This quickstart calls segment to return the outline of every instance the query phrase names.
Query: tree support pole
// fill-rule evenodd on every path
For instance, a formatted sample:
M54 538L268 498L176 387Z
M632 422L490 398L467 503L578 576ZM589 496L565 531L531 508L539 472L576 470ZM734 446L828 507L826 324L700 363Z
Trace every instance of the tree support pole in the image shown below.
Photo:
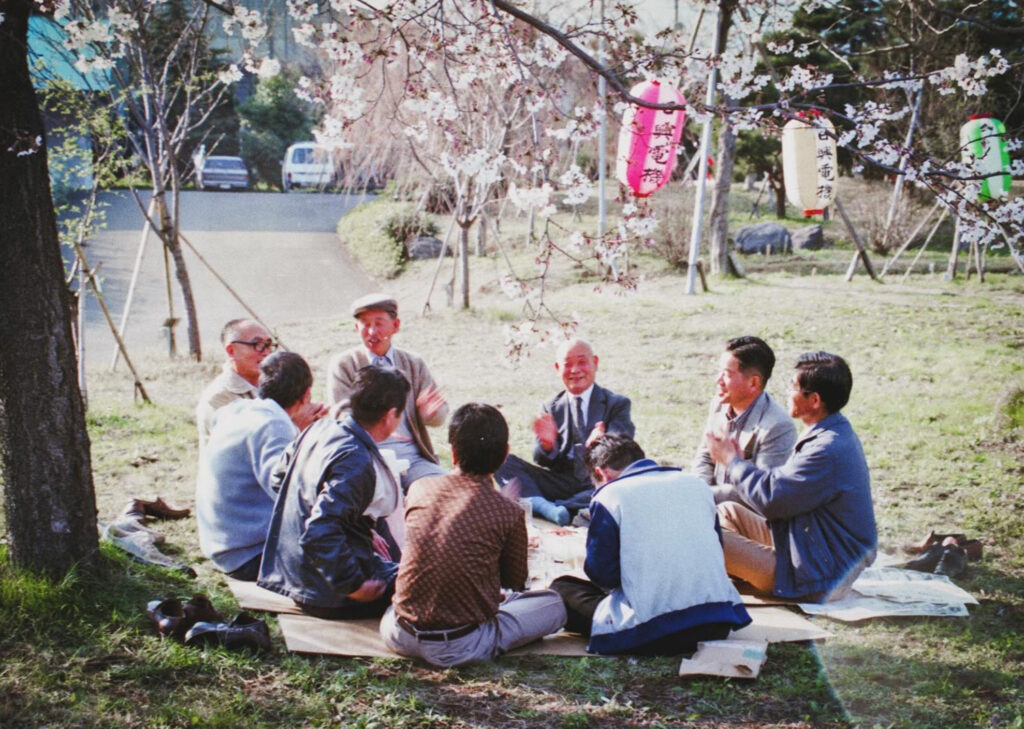
M960 219L957 218L950 256L945 277L947 281L955 281L958 264L958 255L960 243Z
M448 248L449 240L455 224L455 217L453 216L450 223L449 228L446 233L438 259L438 263L421 311L421 316L425 316L430 309L430 299L444 263L444 259Z
M253 319L267 330L274 334L274 338L283 350L288 351L288 349L271 327L262 320L259 316L212 266L183 234L179 233L178 237L198 259L214 276L225 288L231 295L246 311Z
M857 248L852 260L847 270L845 278L847 282L851 281L855 272L858 259L862 260L868 273L873 280L879 281L868 256L864 245L859 235L852 224L838 196L833 202L839 212L842 219L848 231L851 235Z
M905 176L902 174L906 168L908 159L905 155L900 158L899 167L900 173L897 177L891 196L882 240L881 249L885 250L892 224L894 220L897 206L900 198ZM917 96L905 141L904 147L909 150L914 134L918 119L924 91L923 83ZM882 275L884 276L884 269Z
M891 259L887 261L879 275L879 278L883 278L898 259L903 254L940 206L942 203L936 202L932 209L925 216ZM945 215L939 218L944 219Z
M118 331L120 337L124 338L137 283L140 273L145 250L151 229L151 222L155 206L155 197L151 197L149 203L137 254ZM121 349L115 346L108 371L113 372L116 367Z
M73 244L81 269L86 275L117 344L118 348L122 355L134 379L135 392L147 403L151 404L151 401L134 366L129 358L124 341L117 329L97 282L93 270L88 266L82 246L76 239ZM82 301L80 295L80 306Z
M707 162L712 130L712 117L709 116L703 126L699 155L697 188L693 216L685 294L694 295L697 272L697 265L703 222L704 203L706 195ZM709 76L705 104L709 112L715 101L715 89L717 82L717 66L712 66ZM716 20L713 48L714 53L718 52L720 40L721 23Z
M937 231L941 224L945 220L949 213L948 209L943 209L942 213L932 228L920 249L901 279L901 283L905 282L913 269Z

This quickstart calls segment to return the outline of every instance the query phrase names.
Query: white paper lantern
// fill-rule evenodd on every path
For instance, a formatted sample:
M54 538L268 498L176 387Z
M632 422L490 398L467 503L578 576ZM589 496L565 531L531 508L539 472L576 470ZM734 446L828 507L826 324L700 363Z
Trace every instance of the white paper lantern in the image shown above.
M802 211L805 217L822 213L835 199L838 176L836 142L834 136L834 126L826 117L815 114L791 120L784 126L782 137L783 172L787 197L792 204Z

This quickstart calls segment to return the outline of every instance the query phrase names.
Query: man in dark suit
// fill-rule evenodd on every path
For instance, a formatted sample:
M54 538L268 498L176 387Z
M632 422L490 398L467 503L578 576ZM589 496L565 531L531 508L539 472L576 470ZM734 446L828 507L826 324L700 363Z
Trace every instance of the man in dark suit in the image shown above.
M511 454L495 476L505 490L515 492L517 484L520 496L530 500L537 515L561 525L567 524L573 513L588 506L594 486L582 459L587 444L605 433L619 433L632 437L636 431L630 416L630 400L594 384L599 362L590 344L580 338L566 341L560 348L554 365L566 388L542 405L542 411L533 424L536 440L532 464Z

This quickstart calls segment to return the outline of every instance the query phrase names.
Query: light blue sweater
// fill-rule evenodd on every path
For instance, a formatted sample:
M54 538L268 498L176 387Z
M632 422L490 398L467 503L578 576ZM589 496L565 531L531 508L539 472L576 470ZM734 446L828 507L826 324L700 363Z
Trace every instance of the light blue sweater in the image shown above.
M278 403L270 399L237 400L219 410L208 442L201 452L196 492L196 510L201 550L221 571L230 572L239 568L262 552L276 497L271 484L271 477L280 456L299 431Z

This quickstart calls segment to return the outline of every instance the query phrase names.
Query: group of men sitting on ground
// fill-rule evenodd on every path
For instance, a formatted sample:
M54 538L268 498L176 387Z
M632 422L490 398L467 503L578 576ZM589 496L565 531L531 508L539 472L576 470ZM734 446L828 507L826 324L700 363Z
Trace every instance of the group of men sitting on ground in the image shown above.
M310 615L335 619L382 616L380 632L390 649L443 667L490 658L564 628L587 636L589 652L675 655L693 649L698 641L720 639L751 621L730 575L766 594L815 602L840 596L874 557L877 539L867 466L858 438L840 411L849 398L853 379L844 359L821 351L799 357L789 393L790 414L807 427L799 437L789 415L764 390L776 362L771 348L757 337L740 337L727 342L702 443L690 473L649 460L635 440L629 399L596 385L598 358L585 340L570 340L560 348L555 366L566 388L544 405L533 426L536 441L532 463L509 453L508 425L497 408L473 402L456 409L448 426L452 471L440 467L426 427L444 424L449 407L422 359L391 344L400 326L397 302L378 293L355 301L352 310L362 345L333 358L327 372L327 405L311 401L312 371L298 354L277 351L270 333L255 321L232 321L224 328L225 370L204 392L197 410L200 441L197 511L201 550L227 575L285 595ZM527 590L527 533L521 505L511 496L529 500L534 514L563 526L576 516L588 527L583 578L568 575L556 578L546 590Z

